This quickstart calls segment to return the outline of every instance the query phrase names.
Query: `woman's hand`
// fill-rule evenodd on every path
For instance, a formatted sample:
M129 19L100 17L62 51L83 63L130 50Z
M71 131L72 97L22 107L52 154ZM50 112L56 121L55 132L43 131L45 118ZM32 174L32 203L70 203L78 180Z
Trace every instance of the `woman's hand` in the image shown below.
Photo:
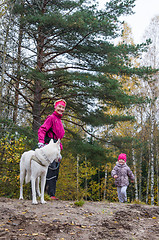
M119 176L116 175L114 175L114 179L115 179Z
M38 148L41 148L45 146L45 144L44 143L38 142Z

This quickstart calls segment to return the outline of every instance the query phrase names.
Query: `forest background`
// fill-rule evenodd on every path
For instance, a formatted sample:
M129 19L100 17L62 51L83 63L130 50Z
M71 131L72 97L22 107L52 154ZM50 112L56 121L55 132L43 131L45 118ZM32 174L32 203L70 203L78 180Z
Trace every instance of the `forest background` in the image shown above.
M128 201L144 202L148 204L159 204L158 148L159 133L158 128L159 83L158 68L158 30L159 17L153 18L145 34L143 44L134 45L131 29L128 24L120 21L120 16L132 14L135 0L111 0L105 4L105 8L99 10L96 1L79 0L73 1L20 0L6 1L1 1L0 22L1 26L0 33L0 130L0 196L19 198L19 165L20 157L23 152L37 147L37 132L47 115L53 113L53 102L62 97L67 101L66 112L63 117L63 123L66 131L63 143L62 159L57 189L57 196L63 200L85 200L98 201L102 200L117 201L116 187L111 176L111 171L116 163L118 154L122 152L127 153L127 163L135 175L135 183L130 185L128 189ZM25 189L25 197L30 199L30 184ZM120 37L121 40L115 45L114 40Z

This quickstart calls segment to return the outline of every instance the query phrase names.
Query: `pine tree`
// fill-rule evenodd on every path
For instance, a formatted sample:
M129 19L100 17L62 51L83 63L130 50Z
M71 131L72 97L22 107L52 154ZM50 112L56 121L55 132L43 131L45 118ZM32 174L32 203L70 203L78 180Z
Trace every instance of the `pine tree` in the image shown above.
M53 102L60 97L66 99L67 103L67 111L64 120L71 123L79 126L82 130L91 135L90 129L104 125L114 125L120 120L130 120L132 116L112 116L103 113L107 111L107 106L128 107L141 101L137 96L130 96L122 89L122 85L118 80L118 76L127 75L131 76L135 74L142 76L148 72L148 68L134 68L131 64L131 56L137 56L144 49L145 45L139 46L123 44L116 46L110 41L119 36L122 26L118 18L125 14L131 14L133 5L135 0L113 0L106 3L106 7L102 10L98 10L96 5L90 5L88 1L84 0L72 1L46 1L36 0L26 1L16 0L13 9L14 19L12 26L12 41L17 44L18 34L13 34L16 30L19 32L19 26L21 23L23 34L23 38L21 42L21 62L17 69L16 78L13 69L14 65L10 64L10 68L6 72L6 78L12 89L17 91L21 97L21 101L16 104L15 108L20 107L31 114L29 118L33 118L32 127L33 131L36 133L44 118L53 111ZM12 63L13 57L8 51L8 57ZM15 87L18 81L20 88ZM8 104L13 104L14 101L10 100ZM20 62L17 57L15 61Z

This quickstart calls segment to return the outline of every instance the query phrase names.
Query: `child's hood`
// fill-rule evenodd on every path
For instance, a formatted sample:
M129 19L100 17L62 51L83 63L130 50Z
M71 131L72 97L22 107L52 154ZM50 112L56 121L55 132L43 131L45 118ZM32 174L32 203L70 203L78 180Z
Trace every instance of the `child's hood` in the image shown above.
M128 166L127 165L126 163L122 164L121 165L118 161L116 164L116 165L121 168Z

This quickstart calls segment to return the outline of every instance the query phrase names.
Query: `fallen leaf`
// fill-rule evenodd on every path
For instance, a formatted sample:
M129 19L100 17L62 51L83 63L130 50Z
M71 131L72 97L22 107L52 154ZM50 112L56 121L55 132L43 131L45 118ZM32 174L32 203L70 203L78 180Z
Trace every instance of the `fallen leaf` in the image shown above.
M40 235L45 235L43 236L47 235L44 233L40 233Z

